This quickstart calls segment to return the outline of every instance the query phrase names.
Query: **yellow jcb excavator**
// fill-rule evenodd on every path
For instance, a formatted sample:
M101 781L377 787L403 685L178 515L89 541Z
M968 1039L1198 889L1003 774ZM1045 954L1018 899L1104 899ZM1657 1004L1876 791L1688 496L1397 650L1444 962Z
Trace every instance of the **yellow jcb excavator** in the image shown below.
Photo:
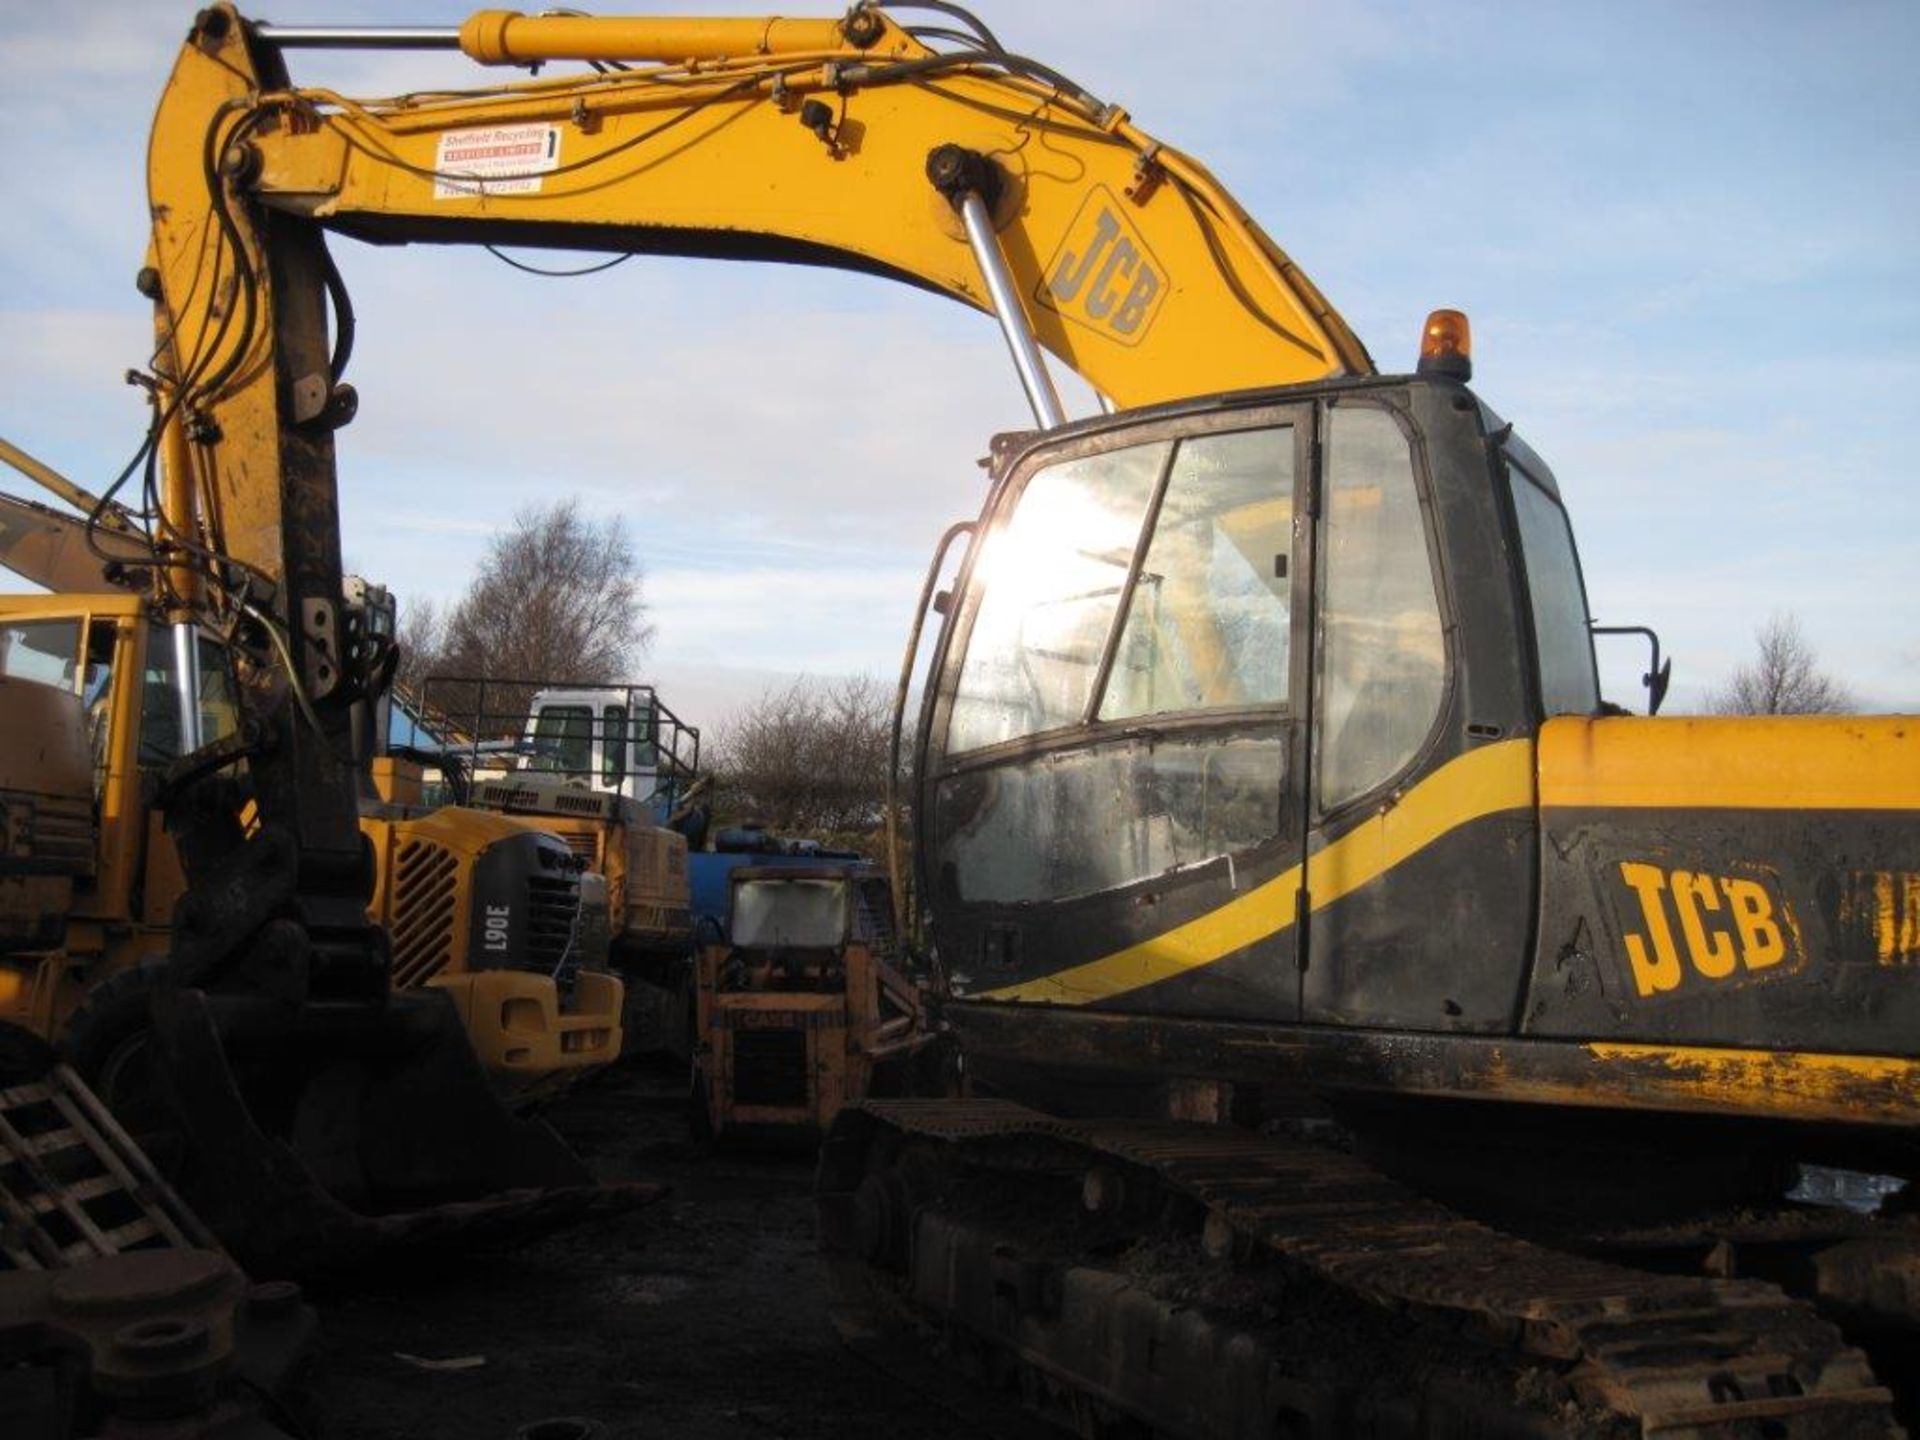
M997 316L1041 430L995 442L994 486L945 601L916 738L914 909L974 1097L873 1103L843 1114L822 1153L821 1214L828 1255L868 1305L912 1308L1084 1430L1116 1423L1181 1435L1889 1434L1915 1403L1913 1222L1788 1204L1782 1178L1809 1160L1910 1180L1920 1171L1920 982L1911 919L1920 885L1920 755L1909 719L1669 720L1627 716L1601 700L1581 573L1553 472L1473 390L1465 318L1436 311L1413 373L1383 377L1327 302L1202 167L950 3L918 27L865 2L835 20L649 20L480 12L456 30L297 28L202 11L161 100L150 157L154 245L142 282L158 317L154 571L163 599L231 639L254 732L261 835L203 834L184 799L167 812L187 838L190 901L258 873L297 932L309 998L376 993L337 745L369 660L340 613L332 435L355 410L343 375L354 324L324 233L384 242L521 244L810 261L907 280ZM592 71L370 101L290 84L289 51L339 45L456 47L483 65L590 64ZM174 963L275 983L262 906L221 909ZM1042 351L1077 369L1120 413L1068 424Z

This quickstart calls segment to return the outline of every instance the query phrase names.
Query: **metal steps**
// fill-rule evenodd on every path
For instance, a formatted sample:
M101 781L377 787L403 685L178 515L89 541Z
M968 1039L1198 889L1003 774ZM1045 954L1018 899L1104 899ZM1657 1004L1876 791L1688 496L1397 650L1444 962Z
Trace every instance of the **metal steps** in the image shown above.
M147 1249L221 1249L219 1243L154 1168L149 1160L70 1068L59 1064L39 1080L0 1090L0 1270L64 1270L91 1260Z

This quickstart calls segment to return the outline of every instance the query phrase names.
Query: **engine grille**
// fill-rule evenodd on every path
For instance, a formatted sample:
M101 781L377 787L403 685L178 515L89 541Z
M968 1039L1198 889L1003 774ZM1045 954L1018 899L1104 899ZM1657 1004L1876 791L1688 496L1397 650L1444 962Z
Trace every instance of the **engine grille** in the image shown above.
M402 989L424 984L452 961L456 892L456 859L447 849L430 841L413 840L402 845L396 858L392 883L391 932L393 951L393 982Z
M35 804L31 837L32 850L35 855L70 865L80 873L91 873L93 869L94 847L94 831L91 807L83 800L40 797Z
M528 877L526 958L528 969L555 976L562 997L570 996L584 955L575 941L581 901L578 874L555 876L534 874Z
M809 1098L807 1063L807 1033L802 1030L772 1029L744 1029L732 1031L733 1065L733 1100L739 1105L807 1105Z

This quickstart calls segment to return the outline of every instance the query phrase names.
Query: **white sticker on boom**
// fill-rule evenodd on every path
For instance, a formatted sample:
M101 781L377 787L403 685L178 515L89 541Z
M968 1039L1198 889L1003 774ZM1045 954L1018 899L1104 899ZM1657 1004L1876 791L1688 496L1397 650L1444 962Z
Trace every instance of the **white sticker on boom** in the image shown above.
M434 197L438 199L535 192L543 187L543 175L559 165L560 127L542 122L451 131L440 134L436 153Z

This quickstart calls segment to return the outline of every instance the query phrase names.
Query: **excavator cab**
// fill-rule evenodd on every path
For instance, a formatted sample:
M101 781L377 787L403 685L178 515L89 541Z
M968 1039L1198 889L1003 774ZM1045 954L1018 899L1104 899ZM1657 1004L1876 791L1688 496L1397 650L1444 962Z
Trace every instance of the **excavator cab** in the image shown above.
M1550 474L1457 383L1406 379L1357 381L1170 406L1066 428L1008 454L946 638L923 726L923 801L932 824L922 880L956 996L1203 1016L1504 1028L1521 984L1533 866L1529 819L1494 808L1467 843L1429 855L1404 881L1424 894L1468 897L1441 906L1346 906L1312 929L1295 923L1298 895L1322 902L1367 880L1338 854L1300 871L1355 816L1414 789L1424 777L1530 731L1535 701L1525 659L1538 652L1562 687L1551 704L1590 715L1599 705L1583 592ZM1547 633L1523 635L1525 611L1509 580L1506 512L1520 503L1542 515L1540 573ZM1226 947L1216 964L1186 966L1138 947L1166 930L1209 917ZM1462 945L1503 959L1475 974L1429 963L1435 950ZM1236 929L1254 892L1273 898ZM1494 484L1497 455L1516 479ZM1492 854L1508 873L1485 875Z
M1810 1121L1829 1125L1821 1146L1859 1168L1915 1173L1911 1036L1920 1019L1911 918L1920 844L1898 776L1910 773L1900 718L1686 719L1630 715L1601 698L1581 568L1552 471L1457 375L1426 365L1414 376L1342 380L1156 406L1001 444L993 491L949 609L921 719L919 893L953 1002L945 1010L979 1072L1073 1062L1115 1073L1152 1064L1313 1092L1527 1101L1596 1114L1625 1107L1759 1122L1792 1159Z

